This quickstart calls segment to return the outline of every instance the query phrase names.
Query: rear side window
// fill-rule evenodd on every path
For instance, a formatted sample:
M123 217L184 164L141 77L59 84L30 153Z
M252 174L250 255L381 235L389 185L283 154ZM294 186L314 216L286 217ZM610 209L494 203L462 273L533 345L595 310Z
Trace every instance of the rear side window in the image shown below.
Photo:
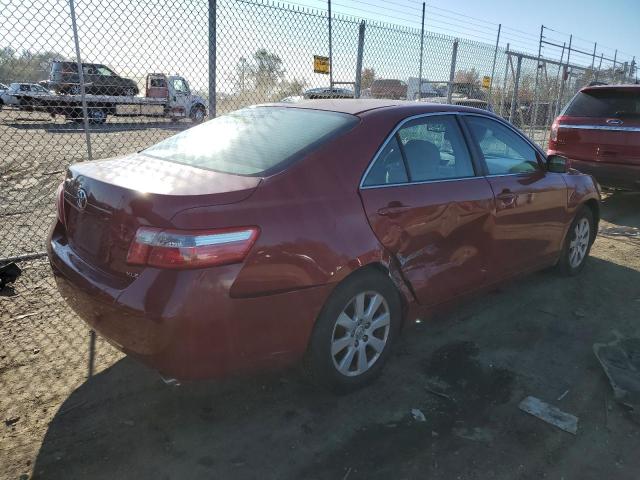
M332 136L357 124L357 117L341 113L297 108L275 107L253 107L240 110L224 115L175 135L143 151L145 154L166 160L221 172L242 175L260 175L286 165L300 154L321 144Z
M374 164L365 179L363 186L375 186L406 183L408 179L401 151L395 134L387 143L378 156Z
M451 116L435 116L421 118L411 121L397 132L403 147L410 175L411 181L427 181L468 177L475 176L472 162L456 120Z
M640 116L640 89L638 91L607 89L595 89L578 92L562 114L570 116L593 117L613 117Z

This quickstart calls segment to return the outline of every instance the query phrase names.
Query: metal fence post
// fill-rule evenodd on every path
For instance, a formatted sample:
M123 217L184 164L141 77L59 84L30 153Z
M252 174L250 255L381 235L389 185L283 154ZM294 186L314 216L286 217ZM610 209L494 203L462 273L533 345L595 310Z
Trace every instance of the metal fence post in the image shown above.
M502 89L500 97L500 106L499 115L504 117L504 102L505 100L507 83L509 66L511 62L510 48L510 44L508 42L506 49L507 55L507 60L505 64L505 71Z
M216 66L217 68L216 31L217 5L216 0L209 0L208 17L209 42L208 45L209 61L208 65L209 81L209 86L208 90L209 98L209 117L212 118L216 117Z
M613 65L613 70L612 75L613 73L612 83L615 83L617 75L616 71L617 59L617 49L616 49L614 54Z
M603 58L603 53L601 53L599 64L598 68L596 72L595 81L597 81L599 76L602 64Z
M333 67L332 44L332 19L331 4L331 0L328 0L328 25L329 47L329 72L330 88L333 88Z
M560 61L558 65L558 73L556 79L556 89L557 87L556 99L554 103L553 114L554 117L557 116L559 106L560 96L560 86L559 84L560 80L560 76L563 70L563 64L564 54L566 46L566 42L563 42L562 51Z
M365 22L366 21L362 20L359 25L358 48L357 53L356 72L354 94L355 98L360 98L361 94L362 65L363 61L363 53L365 34Z
M488 96L490 100L491 97L493 79L495 72L497 57L501 32L501 24L499 24L498 27L497 37L496 42L493 59L491 75L490 80L488 91Z
M84 75L81 58L78 34L74 0L69 0L69 4L72 27L76 58L76 62L78 71L80 86L81 101L83 116L83 120L87 153L87 158L90 162L92 159L92 147L89 126L88 112L86 98Z
M451 103L453 91L453 84L455 76L455 72L457 59L458 45L458 39L455 39L453 46L449 82L447 92L447 103Z
M595 42L594 45L594 49L592 57L591 71L592 77L593 77L595 73L594 71L596 54L597 46L597 42Z
M560 85L560 89L558 99L558 104L557 111L559 111L563 102L565 85L566 81L564 77L566 71L567 77L569 74L569 68L571 51L572 43L572 35L570 35L570 38L567 53L567 60L565 66L562 76L562 81Z
M542 44L544 32L544 25L541 25L540 33L538 54L537 59L536 70L536 74L534 86L533 113L533 115L530 126L529 130L531 135L536 124L537 118L539 97L538 93L539 79L540 64Z
M416 99L421 99L422 89L423 67L424 38L425 16L425 12L426 4L424 1L422 4L422 13L421 30L420 53L419 65L418 88L418 98Z
M515 80L514 81L514 87L510 109L509 120L512 124L515 114L517 105L517 100L519 88L519 83L521 71L522 60L522 56L518 55Z

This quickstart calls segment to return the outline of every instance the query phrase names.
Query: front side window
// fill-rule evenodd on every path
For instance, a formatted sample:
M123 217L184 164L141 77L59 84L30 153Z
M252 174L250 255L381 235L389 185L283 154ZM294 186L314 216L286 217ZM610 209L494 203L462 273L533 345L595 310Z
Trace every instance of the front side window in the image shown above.
M411 121L399 130L398 134L405 156L410 179L413 182L461 178L475 176L471 158L455 118L451 116L428 116Z
M320 145L339 132L356 124L358 120L356 116L340 113L298 108L276 107L250 107L221 116L173 136L143 151L144 154L170 161L225 173L245 175L260 175L268 171L272 172L285 166L303 152Z
M173 81L173 85L174 91L177 93L186 94L190 93L188 87L183 79L174 79Z
M467 116L466 121L477 144L483 156L490 175L500 175L526 173L540 170L537 154L534 148L527 142L509 128L497 121L488 118L476 116Z

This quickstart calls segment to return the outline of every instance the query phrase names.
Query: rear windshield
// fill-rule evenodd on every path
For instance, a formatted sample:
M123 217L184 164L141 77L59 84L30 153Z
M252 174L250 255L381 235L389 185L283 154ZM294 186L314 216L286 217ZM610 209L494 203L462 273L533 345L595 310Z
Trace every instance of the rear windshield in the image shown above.
M578 93L566 108L564 115L588 117L609 117L640 116L640 91L605 89L594 89Z
M169 138L147 149L143 153L165 160L226 173L245 175L259 175L284 166L298 155L318 145L340 131L347 129L357 123L357 117L347 114L306 109L278 107L250 107L221 116Z

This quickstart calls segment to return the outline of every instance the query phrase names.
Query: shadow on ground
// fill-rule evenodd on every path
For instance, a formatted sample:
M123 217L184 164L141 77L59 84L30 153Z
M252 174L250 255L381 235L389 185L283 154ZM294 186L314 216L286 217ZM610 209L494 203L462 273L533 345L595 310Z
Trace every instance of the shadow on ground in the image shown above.
M86 382L68 397L49 426L33 469L34 478L56 479L95 478L177 479L188 478L366 479L377 478L543 478L635 478L640 467L638 430L613 401L608 383L592 353L592 343L610 340L612 328L628 335L638 334L637 315L640 296L640 272L592 257L581 276L569 280L547 272L536 274L414 327L400 338L389 366L376 384L347 396L335 396L305 383L298 371L173 387L165 386L154 373L126 358ZM518 410L518 402L527 395L534 395L580 417L578 434L574 437ZM411 409L421 409L427 421L419 422L411 416Z
M602 199L602 219L611 223L622 226L640 228L640 192L616 192Z

